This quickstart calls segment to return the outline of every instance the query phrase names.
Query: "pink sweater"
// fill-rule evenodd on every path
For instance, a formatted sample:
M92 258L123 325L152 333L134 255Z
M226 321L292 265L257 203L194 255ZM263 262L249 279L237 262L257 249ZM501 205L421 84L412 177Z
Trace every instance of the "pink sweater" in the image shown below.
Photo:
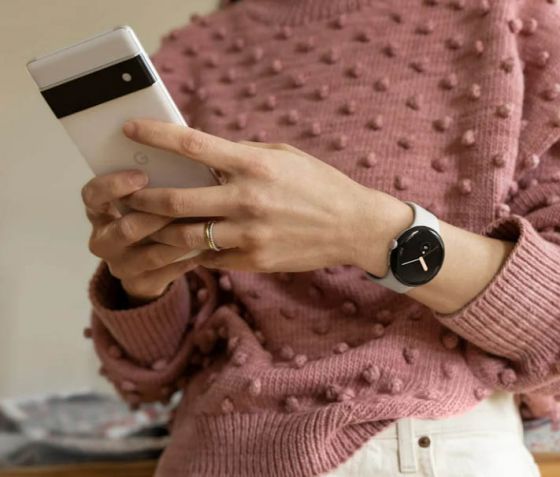
M363 270L344 265L301 273L264 274L199 268L176 280L160 299L138 308L124 310L121 286L102 261L90 283L93 340L104 374L131 405L167 399L177 389L184 391L172 427L172 438L160 461L156 476L313 476L338 466L374 434L402 416L437 418L465 412L495 389L550 397L560 393L560 146L554 145L560 137L560 7L555 0L244 0L202 17L195 14L190 24L169 33L152 59L191 126L228 138L290 143L343 171L357 182L423 205L444 221L477 233L517 243L500 271L480 294L454 314L445 315L365 279Z

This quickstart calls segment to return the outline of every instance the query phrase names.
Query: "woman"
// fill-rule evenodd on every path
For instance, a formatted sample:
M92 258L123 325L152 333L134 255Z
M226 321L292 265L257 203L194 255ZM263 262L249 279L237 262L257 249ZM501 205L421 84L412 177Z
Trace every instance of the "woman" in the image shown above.
M560 390L560 152L554 145L560 136L560 60L557 36L560 11L555 1L398 0L244 0L204 16L193 16L191 23L170 33L153 59L191 129L137 118L122 129L131 140L176 152L218 170L223 184L199 189L146 188L148 178L125 171L91 180L82 193L93 228L89 249L102 260L90 284L93 340L105 374L129 405L168 399L175 390L183 390L169 441L156 475L394 476L399 472L425 476L539 475L524 441L513 393L541 396L551 404ZM135 211L120 217L112 202L119 199ZM204 251L193 259L176 261L195 248Z

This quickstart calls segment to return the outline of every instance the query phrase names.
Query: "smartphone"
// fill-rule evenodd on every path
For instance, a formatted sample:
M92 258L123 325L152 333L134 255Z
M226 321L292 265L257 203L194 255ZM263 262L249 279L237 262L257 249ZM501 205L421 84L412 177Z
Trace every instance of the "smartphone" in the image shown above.
M32 60L27 63L27 68L45 101L73 141L95 175L100 175L127 169L138 169L144 171L150 179L148 187L197 187L221 184L220 177L214 169L184 156L139 144L126 137L122 131L122 126L127 120L135 118L149 118L188 126L131 27L120 26L77 43ZM116 205L123 215L130 210L119 201ZM198 255L201 250L194 250L179 260Z

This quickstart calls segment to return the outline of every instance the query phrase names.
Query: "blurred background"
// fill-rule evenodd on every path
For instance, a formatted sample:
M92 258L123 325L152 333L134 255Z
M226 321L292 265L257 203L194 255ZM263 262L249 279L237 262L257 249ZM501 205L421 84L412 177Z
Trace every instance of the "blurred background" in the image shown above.
M98 376L98 363L90 342L82 338L82 331L89 318L90 308L87 297L87 284L99 259L89 253L87 246L90 229L82 207L80 189L93 175L44 102L24 67L30 59L121 24L131 25L150 54L158 47L161 36L173 28L188 23L193 12L205 13L215 9L217 1L208 0L0 0L0 141L0 399L32 395L37 393L83 389L109 390L108 384Z

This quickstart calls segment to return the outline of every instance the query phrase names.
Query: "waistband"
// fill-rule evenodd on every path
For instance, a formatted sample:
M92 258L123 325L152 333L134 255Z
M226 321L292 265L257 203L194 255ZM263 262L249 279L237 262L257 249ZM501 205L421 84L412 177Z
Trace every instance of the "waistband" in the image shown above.
M463 413L438 419L430 419L410 417L398 420L373 437L376 438L398 438L398 427L402 427L412 422L413 426L408 426L413 434L418 436L427 433L438 433L447 434L470 432L486 432L490 431L511 433L523 437L523 425L519 410L514 400L514 394L499 389L481 401L474 407Z

